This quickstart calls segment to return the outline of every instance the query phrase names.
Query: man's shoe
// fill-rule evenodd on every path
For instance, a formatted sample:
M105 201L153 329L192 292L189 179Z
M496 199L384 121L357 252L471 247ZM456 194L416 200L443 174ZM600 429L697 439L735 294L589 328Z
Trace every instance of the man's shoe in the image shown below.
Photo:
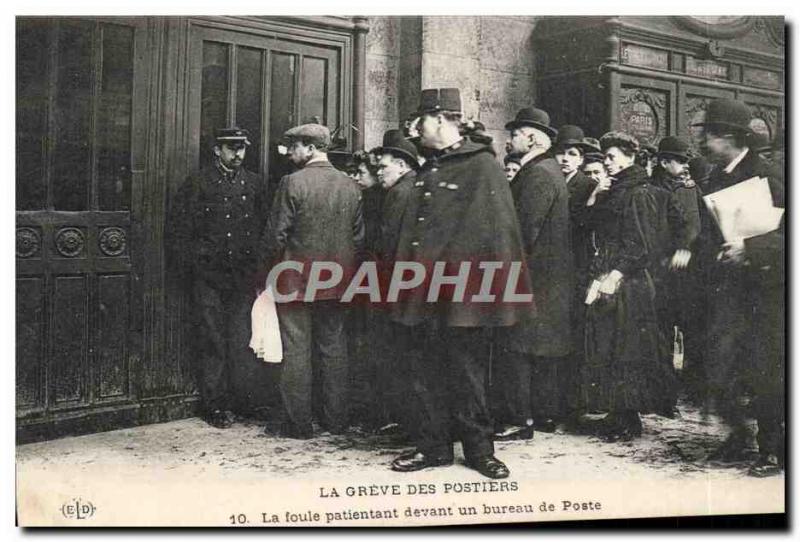
M779 475L783 470L778 460L777 456L771 454L767 455L761 455L750 467L747 475L761 478Z
M493 438L494 441L504 441L527 440L533 439L534 433L534 426L507 426L502 430L494 433Z
M216 409L206 415L205 420L208 424L221 429L229 428L233 423L235 418L232 412Z
M311 424L305 425L298 425L291 422L284 422L281 426L279 436L283 438L306 440L313 438L313 429Z
M707 459L709 461L727 463L744 461L751 457L748 452L748 434L743 430L739 429L732 432L720 446L710 453Z
M433 455L420 452L414 451L399 456L392 461L391 466L392 470L400 472L411 472L433 467L448 466L453 464L454 459L452 454L446 455Z
M497 479L507 478L510 474L508 467L502 462L492 455L488 455L473 460L469 460L466 462L467 466L477 471L488 478Z
M541 421L535 421L534 426L535 430L540 432L547 433L555 433L557 426L555 420L549 418Z

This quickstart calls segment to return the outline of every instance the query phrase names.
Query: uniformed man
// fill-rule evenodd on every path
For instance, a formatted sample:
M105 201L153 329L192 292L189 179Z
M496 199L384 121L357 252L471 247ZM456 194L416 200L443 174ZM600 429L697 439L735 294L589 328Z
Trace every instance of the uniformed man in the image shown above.
M256 296L260 241L266 214L266 184L261 177L245 170L242 166L249 142L247 131L239 128L217 129L211 168L202 170L197 176L188 178L178 192L171 215L174 221L170 228L177 242L175 246L181 255L181 268L191 290L192 315L196 318L196 334L191 338L200 371L200 391L204 419L210 424L222 428L230 426L233 421L230 377L232 365L255 359L248 347L250 336L250 309Z
M708 383L722 413L732 428L729 437L711 457L722 461L744 459L749 437L739 399L742 394L753 397L753 411L758 427L757 439L759 455L751 466L750 475L767 476L779 473L783 469L785 455L784 418L785 310L784 221L776 231L744 239L724 239L716 222L704 208L701 217L701 235L709 315L706 360ZM704 190L708 195L754 177L767 177L774 207L785 208L784 172L763 160L748 145L751 116L750 109L745 103L730 99L717 99L709 103L704 121L695 125L701 128L701 151L716 165Z
M288 438L307 439L313 437L312 414L312 350L319 354L313 358L322 378L322 426L332 433L342 433L348 426L348 370L344 307L339 301L356 269L363 251L364 237L361 197L358 186L343 173L335 169L327 159L326 151L331 141L329 128L318 124L306 124L289 129L284 135L289 159L298 170L282 178L270 212L265 235L266 254L269 262L293 261L302 264L302 271L281 273L276 282L277 293L281 296L295 294L296 302L276 303L284 352L280 380L280 389L286 416L280 434ZM314 291L315 279L312 274L316 262L340 265L342 276L335 286ZM321 273L316 281L320 286L326 282Z
M557 131L550 126L549 116L545 111L534 108L526 108L519 111L515 119L506 124L512 152L521 156L521 168L511 186L517 216L519 220L537 313L536 317L505 330L498 335L499 354L495 364L497 379L500 420L505 426L494 436L496 440L530 439L534 430L554 432L558 423L565 422L569 408L568 398L574 398L573 388L577 385L570 356L573 341L570 314L574 295L572 279L573 262L571 249L567 183L562 172L567 169L573 178L582 159L582 151L577 150L584 135L578 127L568 127L555 153L561 153L561 165L550 153Z
M477 303L468 293L460 303L452 285L441 289L431 302L427 301L430 291L420 287L390 306L392 320L399 324L397 333L407 347L404 353L406 371L413 382L414 395L408 401L414 420L416 450L398 457L391 463L394 470L405 472L453 464L453 440L462 440L466 465L491 478L503 478L509 475L508 468L495 457L492 439L493 421L488 408L486 389L489 366L489 346L492 328L512 325L532 310L529 303ZM413 195L403 218L395 261L415 262L430 271L435 262L442 262L448 276L455 275L466 264L476 260L499 263L507 270L514 261L519 269L523 260L520 234L507 181L490 148L460 136L461 102L458 88L423 89L417 125L427 160L418 173ZM523 274L521 290L530 292L527 275Z

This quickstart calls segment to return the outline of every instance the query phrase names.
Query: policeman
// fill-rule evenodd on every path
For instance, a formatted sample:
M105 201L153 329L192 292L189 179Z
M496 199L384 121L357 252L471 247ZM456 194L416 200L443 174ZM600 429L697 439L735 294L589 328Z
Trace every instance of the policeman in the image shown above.
M409 425L415 432L416 450L398 457L391 464L395 471L409 472L453 463L453 439L462 441L467 466L490 478L503 478L509 476L509 469L495 457L492 440L493 424L487 403L486 389L489 365L489 344L492 328L514 325L531 306L459 302L441 291L433 303L427 301L424 287L390 306L391 319L398 324L397 335L406 338L405 365L415 394L409 401L415 422ZM450 275L464 263L475 259L502 263L507 269L511 262L523 263L522 241L507 180L490 147L462 137L460 133L461 102L458 88L422 90L418 126L421 144L426 150L427 160L418 173L413 194L403 217L395 262L417 262L423 266L442 262ZM526 274L523 289L531 290Z
M249 349L250 311L256 292L260 238L266 215L266 184L260 176L249 172L242 167L247 148L250 144L247 131L236 127L217 130L211 166L188 178L179 190L173 205L171 232L175 237L183 277L190 286L192 309L190 313L195 318L196 332L192 340L199 366L199 379L204 419L211 425L221 428L229 427L233 422L230 374L233 364L245 363L254 357Z

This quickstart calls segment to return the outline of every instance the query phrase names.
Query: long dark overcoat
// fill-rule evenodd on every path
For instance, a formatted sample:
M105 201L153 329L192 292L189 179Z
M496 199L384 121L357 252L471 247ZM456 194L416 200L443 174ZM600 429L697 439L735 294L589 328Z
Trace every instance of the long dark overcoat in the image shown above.
M783 391L785 352L785 228L783 222L778 230L745 240L746 265L732 265L716 261L724 239L707 209L703 207L701 214L701 253L708 299L707 376L711 385L724 393L743 383L759 394L780 396ZM783 172L762 159L751 150L729 175L719 168L713 172L703 192L710 194L756 176L767 177L775 207L785 207L785 196Z
M414 185L416 178L416 172L412 170L402 176L395 185L388 189L384 197L380 228L381 234L381 244L380 251L384 259L393 258L397 249L402 222L408 207L409 200L415 194Z
M649 232L658 220L658 202L649 187L646 172L637 164L624 170L617 175L609 191L599 196L589 215L589 224L593 231L597 252L590 268L591 274L596 280L615 269L623 274L617 292L608 299L598 299L586 309L586 356L583 395L588 410L634 410L642 413L662 411L674 404L675 376L669 359L665 356L659 333L655 302L655 289L651 271L653 254L656 250Z
M403 218L395 261L419 262L430 271L435 262L445 262L447 276L456 274L462 262L472 262L472 270L477 269L481 262L499 262L504 267L494 275L497 288L491 288L497 295L494 302L472 302L472 295L478 293L479 283L469 282L463 302L453 302L452 288L442 288L443 295L432 302L427 302L427 288L423 285L390 306L393 321L409 326L416 325L430 318L437 318L442 325L456 327L486 327L509 326L533 313L533 303L503 301L504 282L502 275L516 261L521 270L516 293L530 293L530 284L526 270L520 231L508 182L500 165L495 159L491 147L465 139L439 153L430 156L417 174L414 190Z
M585 208L587 200L598 183L578 170L567 183L567 189L569 196L569 205L571 236L571 247L573 255L575 280L582 285L585 281L585 276L593 253L591 245L589 229L585 225L584 220L586 215Z
M523 165L511 185L515 206L521 229L526 260L531 278L533 293L536 304L536 317L510 328L505 335L504 346L511 350L539 356L556 357L567 355L572 347L572 333L570 315L573 290L573 261L570 238L569 197L564 177L557 162L544 153Z

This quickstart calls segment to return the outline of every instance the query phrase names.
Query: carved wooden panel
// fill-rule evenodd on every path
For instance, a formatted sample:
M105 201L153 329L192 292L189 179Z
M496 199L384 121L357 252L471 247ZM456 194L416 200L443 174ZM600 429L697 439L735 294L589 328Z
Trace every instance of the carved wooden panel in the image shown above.
M44 279L37 277L19 277L16 282L16 398L18 409L30 409L44 406L44 397L42 385L44 330Z
M99 275L97 282L97 305L95 309L97 317L97 347L93 366L99 383L99 395L101 399L126 395L128 390L128 352L127 343L129 324L129 278L124 275Z
M707 104L713 99L705 96L687 95L684 104L684 117L686 120L685 130L681 135L687 136L695 149L700 148L700 137L702 132L700 128L692 126L694 124L704 121Z
M669 125L669 94L664 91L634 87L623 87L620 92L619 105L619 124L622 130L636 137L642 143L656 144L663 137L668 135Z
M51 320L52 324L50 367L50 378L55 405L85 402L88 398L86 394L87 383L85 370L89 347L88 342L88 331L89 319L87 301L89 292L87 276L56 276L53 281L52 308Z
M770 141L774 138L781 125L780 118L780 109L775 106L760 104L749 104L753 115L750 125L751 129L756 132L765 135Z

